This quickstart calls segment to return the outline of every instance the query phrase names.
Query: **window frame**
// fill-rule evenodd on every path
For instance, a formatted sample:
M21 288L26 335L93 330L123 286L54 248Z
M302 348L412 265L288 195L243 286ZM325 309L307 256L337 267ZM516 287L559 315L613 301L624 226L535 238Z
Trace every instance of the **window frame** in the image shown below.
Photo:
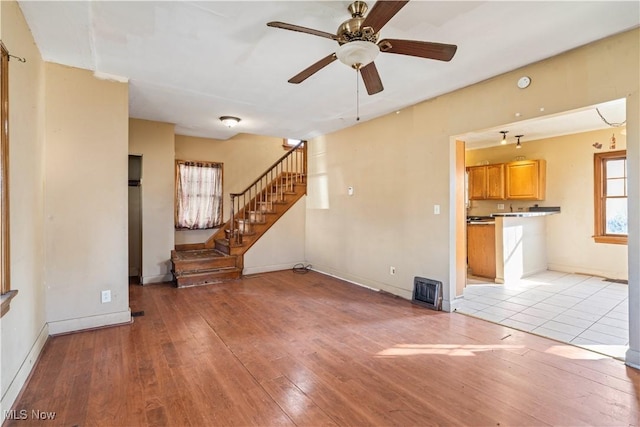
M296 139L292 138L283 138L283 142L282 146L285 151L288 151L292 149L298 145L298 144L306 142L305 140ZM303 146L299 147L302 148L302 147Z
M9 186L9 89L8 81L9 67L9 52L0 39L0 181L0 294L0 317L4 316L10 309L10 302L17 294L18 290L11 290L10 257Z
M224 163L220 162L195 160L177 160L175 162L175 173L174 178L175 182L174 189L174 229L180 231L196 231L218 229L224 225ZM180 165L192 163L213 166L214 166L220 169L220 218L219 223L214 223L211 228L194 228L180 227L178 226L179 184L178 186L179 181Z
M605 166L608 161L615 160L627 159L626 150L608 151L594 154L594 241L598 243L621 244L626 245L628 241L628 235L619 235L607 234L605 221L606 217L606 203L607 197L605 193L606 183L606 170ZM628 182L628 167L625 167L625 196L628 200L627 188Z
M1 183L0 190L1 194L0 199L1 223L0 227L1 237L0 247L1 255L0 259L1 267L1 295L8 293L11 289L10 282L10 257L9 251L10 247L9 224L9 185L8 181L9 177L9 112L8 89L8 71L9 53L4 44L0 40L0 128L0 175Z

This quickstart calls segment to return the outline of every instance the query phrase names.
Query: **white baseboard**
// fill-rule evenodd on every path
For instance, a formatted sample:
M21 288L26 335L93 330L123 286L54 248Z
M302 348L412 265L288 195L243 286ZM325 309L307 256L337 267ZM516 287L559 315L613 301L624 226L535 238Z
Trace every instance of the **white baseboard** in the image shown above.
M173 280L173 278L172 274L166 274L166 275L144 276L141 278L141 282L143 285L146 284L156 283L169 282Z
M633 368L640 370L640 351L629 348L626 353L625 358L625 364Z
M613 279L628 280L628 272L626 271L619 272L611 271L606 271L599 269L594 269L582 266L575 266L560 264L549 263L548 270L568 273L573 274L590 275L600 277L604 277Z
M339 275L328 272L320 269L312 268L313 271L344 281L376 292L378 292L382 289L374 287L366 285L355 280L343 277Z
M49 326L45 323L26 357L22 363L16 374L2 398L0 402L0 424L4 421L9 411L15 402L36 363L41 352L49 336Z
M131 322L131 313L129 308L125 311L106 314L59 321L49 322L49 334L54 335L70 332L113 325L122 324Z
M455 312L458 307L464 301L464 297L460 296L459 296L450 301L446 300L443 299L442 304L442 311L449 312Z
M307 263L300 261L302 262L280 264L264 266L247 267L245 266L243 270L243 275L248 275L262 273L278 271L293 269L294 265L300 264L307 265Z

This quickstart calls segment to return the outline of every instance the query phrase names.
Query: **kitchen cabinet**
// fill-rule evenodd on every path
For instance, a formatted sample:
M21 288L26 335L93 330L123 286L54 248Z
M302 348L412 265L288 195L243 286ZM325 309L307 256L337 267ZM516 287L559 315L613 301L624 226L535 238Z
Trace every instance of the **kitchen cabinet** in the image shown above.
M506 194L506 198L512 200L544 200L546 191L546 160L524 160L514 162L506 163L505 168Z
M474 166L468 168L469 180L469 200L483 200L504 199L504 164L493 164L491 165Z
M546 160L525 160L506 163L467 167L468 177L468 194L469 200L544 200L546 195Z
M495 223L480 223L478 224L467 224L467 251L468 265L471 275L494 279L496 276L496 250Z
M468 176L468 194L470 200L484 200L486 197L486 166L475 166L467 168Z

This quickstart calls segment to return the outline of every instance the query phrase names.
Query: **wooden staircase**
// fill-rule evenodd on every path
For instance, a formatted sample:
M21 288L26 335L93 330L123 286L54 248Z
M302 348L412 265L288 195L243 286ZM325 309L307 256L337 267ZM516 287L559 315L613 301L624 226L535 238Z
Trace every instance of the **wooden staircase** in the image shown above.
M244 264L243 257L247 250L301 198L306 194L306 146L301 143L289 151L241 193L231 193L230 219L204 243L179 246L171 253L172 269L176 286L183 287L215 283L241 278Z

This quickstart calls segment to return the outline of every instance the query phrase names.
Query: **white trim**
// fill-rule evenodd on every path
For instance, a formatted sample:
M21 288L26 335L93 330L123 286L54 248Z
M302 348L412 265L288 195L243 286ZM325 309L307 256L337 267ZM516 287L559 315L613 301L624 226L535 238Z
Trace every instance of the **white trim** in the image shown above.
M0 402L0 424L4 421L9 410L15 402L20 392L25 384L39 357L49 336L49 325L45 323L26 357L8 387Z
M262 273L287 270L293 269L294 266L300 264L307 265L308 263L301 261L299 262L293 263L279 264L263 266L247 267L243 268L243 275L248 275Z
M169 282L173 280L173 278L172 274L168 274L164 275L144 276L141 279L141 284L147 284L156 283Z
M329 276L358 286L377 292L381 291L379 290L381 289L371 287L342 277L320 270L313 268L311 268L311 270L321 274Z
M462 296L454 298L452 301L445 301L443 298L442 305L442 311L451 312L455 312L464 300L464 296Z
M639 351L629 348L626 353L625 356L625 364L633 368L638 369L640 370L640 351Z
M85 317L58 321L53 322L49 322L49 333L52 335L83 330L88 329L127 323L131 323L131 312L129 308L125 311Z

